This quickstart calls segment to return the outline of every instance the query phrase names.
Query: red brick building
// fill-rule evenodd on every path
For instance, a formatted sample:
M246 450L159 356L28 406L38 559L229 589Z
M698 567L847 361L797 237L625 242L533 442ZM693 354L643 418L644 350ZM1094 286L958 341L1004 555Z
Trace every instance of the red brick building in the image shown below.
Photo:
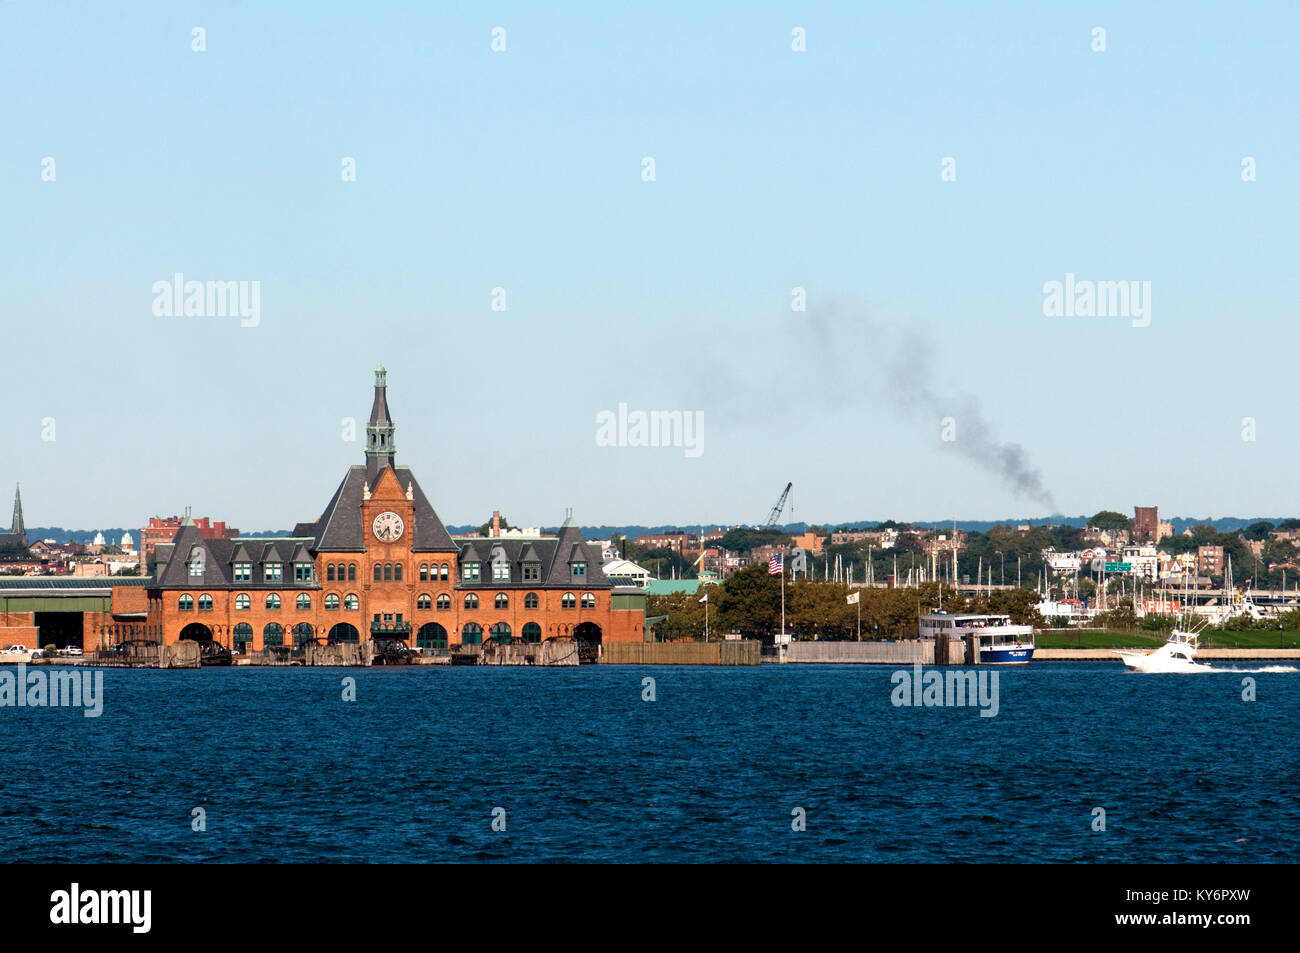
M600 549L587 543L570 517L556 536L547 538L451 537L411 470L395 463L395 429L386 400L386 371L377 369L364 464L350 467L318 520L297 525L291 538L207 537L191 519L183 520L170 544L158 547L158 571L148 590L147 639L168 644L182 639L211 640L233 649L257 652L268 646L394 638L430 650L468 644L569 638L591 643L644 640L644 593L637 587L616 586L603 575Z
M151 517L148 526L141 528L140 561L142 572L148 573L154 561L155 549L160 545L170 544L175 537L185 519L190 519L197 528L201 536L206 539L230 539L239 536L239 529L228 527L224 521L213 522L207 517L193 518L175 516L167 518Z

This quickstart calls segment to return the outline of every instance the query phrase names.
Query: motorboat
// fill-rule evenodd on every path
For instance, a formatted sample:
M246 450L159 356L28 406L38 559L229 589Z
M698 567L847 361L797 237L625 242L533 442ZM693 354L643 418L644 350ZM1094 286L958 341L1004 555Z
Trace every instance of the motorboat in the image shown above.
M1118 656L1129 671L1163 674L1206 672L1213 671L1210 665L1197 661L1197 636L1194 632L1174 628L1164 645L1148 653L1120 650L1111 650Z

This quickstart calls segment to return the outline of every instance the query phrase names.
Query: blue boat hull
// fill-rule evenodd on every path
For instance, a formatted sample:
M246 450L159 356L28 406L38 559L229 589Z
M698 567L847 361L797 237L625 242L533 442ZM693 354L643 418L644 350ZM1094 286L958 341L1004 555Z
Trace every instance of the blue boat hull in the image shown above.
M979 657L981 664L1027 664L1031 659L1034 651L1032 646L1017 647L981 648Z

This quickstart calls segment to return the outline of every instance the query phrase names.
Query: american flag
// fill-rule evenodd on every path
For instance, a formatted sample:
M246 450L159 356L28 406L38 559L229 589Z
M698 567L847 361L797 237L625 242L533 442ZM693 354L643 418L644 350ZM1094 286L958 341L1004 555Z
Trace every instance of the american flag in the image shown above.
M780 575L783 571L783 554L777 553L770 557L768 565L768 573L772 575Z

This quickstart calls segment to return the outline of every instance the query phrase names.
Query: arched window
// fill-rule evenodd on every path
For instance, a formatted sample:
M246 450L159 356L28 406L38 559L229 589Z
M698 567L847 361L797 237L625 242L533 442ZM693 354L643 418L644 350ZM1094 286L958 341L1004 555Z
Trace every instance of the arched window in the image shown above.
M537 643L541 641L542 631L540 625L534 622L529 622L524 625L522 631L522 641L526 643Z
M192 596L188 594L182 594L178 600L178 611L192 611L193 609L194 601Z
M448 637L446 629L441 625L435 622L425 623L418 631L416 644L419 648L426 651L445 652L448 646Z
M501 592L496 595L494 601L494 607L499 610L508 609L509 607L509 598L508 594Z
M462 627L461 642L468 645L480 644L482 640L482 629L477 623L467 623Z
M467 609L477 609L479 604L478 594L472 593L465 595L464 606Z
M419 581L428 581L428 564L421 564L419 568Z
M374 566L374 581L379 582L383 581L383 565L376 563Z
M596 606L596 599L593 593L588 592L581 595L581 605L583 609L594 609Z
M428 610L432 609L432 599L430 595L426 594L422 594L417 597L417 609L422 610Z
M324 601L324 608L327 610L338 610L340 604L339 595L332 593L326 595Z
M451 606L451 599L449 595L444 593L437 596L437 608L440 610L450 610Z
M347 594L344 599L344 609L354 611L359 608L359 600L357 595L353 594Z
M239 623L234 627L233 634L233 640L235 651L242 652L246 651L249 644L253 641L254 633L251 625L247 623Z
M250 596L246 593L241 593L236 596L235 603L236 610L249 610L251 603Z
M264 628L263 633L263 642L264 646L279 646L283 644L283 629L280 624L272 622L267 624Z
M348 569L347 582L356 581L356 564L349 564Z
M403 565L399 563L394 565L394 581L403 581Z
M360 640L360 634L356 627L346 622L335 624L330 630L327 637L329 644L350 643L358 643Z
M294 626L293 631L293 642L295 647L301 646L316 641L314 628L311 623L301 622Z
M213 611L213 600L210 594L202 594L198 599L198 611Z
M572 592L567 592L562 597L561 605L562 609L574 609L577 601L575 596Z
M491 627L490 631L492 642L499 644L510 644L512 641L512 635L510 626L504 622L498 622Z
M327 567L327 581L335 581L335 565L330 563Z
M525 597L524 607L527 609L534 610L538 608L539 601L536 593L529 592Z
M440 567L440 576L441 580L447 580L449 577L449 568L448 564L444 563Z
M301 610L309 610L311 607L311 598L309 594L305 593L300 593L296 599L296 609Z
M265 607L269 610L278 610L281 606L281 600L279 595L275 593L271 593L266 596Z
M393 577L392 564L385 564L383 568L384 581L392 581Z

